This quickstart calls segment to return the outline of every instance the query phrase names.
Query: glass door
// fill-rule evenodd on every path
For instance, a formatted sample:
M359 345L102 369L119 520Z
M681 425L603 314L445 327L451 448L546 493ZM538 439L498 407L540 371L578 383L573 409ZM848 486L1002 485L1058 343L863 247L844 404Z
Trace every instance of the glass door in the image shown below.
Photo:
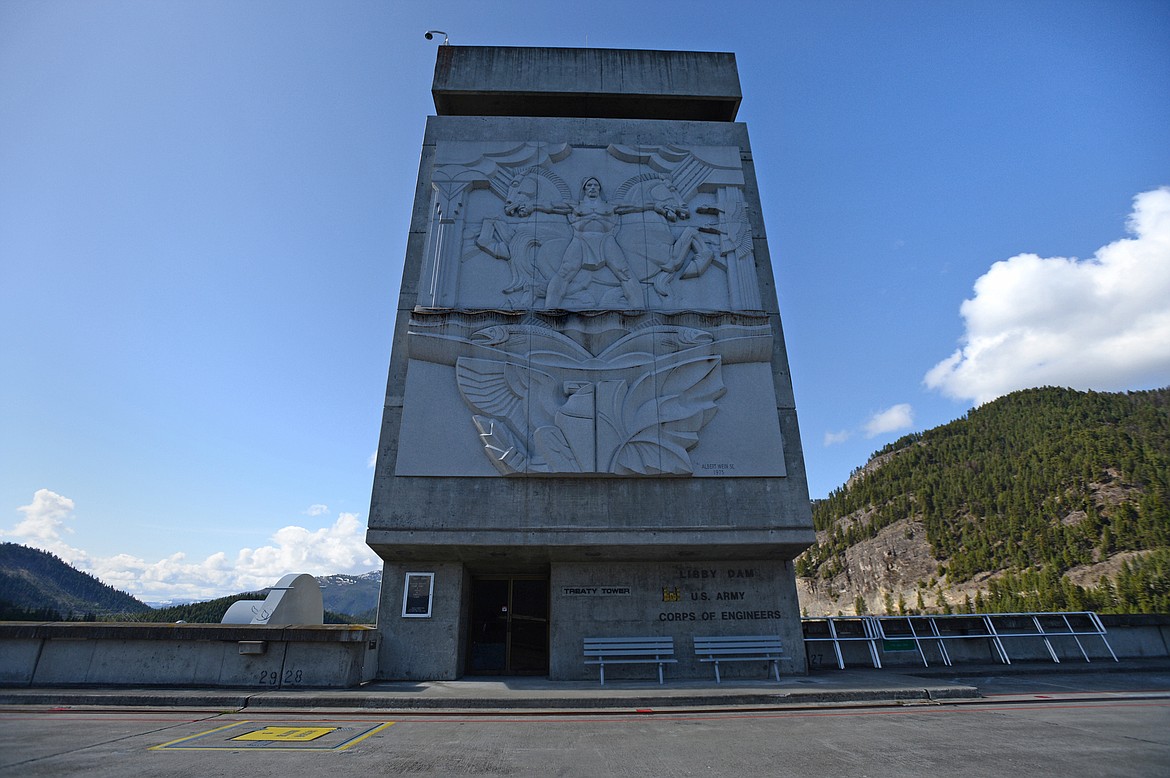
M471 591L471 612L467 672L471 674L548 674L548 616L549 600L547 579L534 577L482 577L473 579Z

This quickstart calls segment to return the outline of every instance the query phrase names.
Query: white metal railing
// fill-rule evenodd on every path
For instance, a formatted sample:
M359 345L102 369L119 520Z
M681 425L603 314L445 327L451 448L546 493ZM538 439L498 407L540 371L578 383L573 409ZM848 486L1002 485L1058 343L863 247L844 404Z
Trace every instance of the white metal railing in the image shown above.
M802 618L802 627L805 644L831 642L839 669L846 669L841 647L843 643L864 642L868 648L873 666L880 669L881 663L877 647L878 635L870 617L860 616L822 617Z
M979 639L987 640L1001 663L1012 664L1005 640L1040 639L1054 663L1062 661L1052 642L1052 638L1071 638L1087 663L1092 661L1082 642L1081 637L1098 637L1113 660L1118 661L1106 637L1106 630L1095 612L1041 612L978 614L824 617L802 619L805 643L832 642L839 669L845 667L841 643L862 642L867 644L874 668L881 668L877 641L912 641L924 666L930 666L923 645L933 647L946 666L954 665L946 644L951 641Z

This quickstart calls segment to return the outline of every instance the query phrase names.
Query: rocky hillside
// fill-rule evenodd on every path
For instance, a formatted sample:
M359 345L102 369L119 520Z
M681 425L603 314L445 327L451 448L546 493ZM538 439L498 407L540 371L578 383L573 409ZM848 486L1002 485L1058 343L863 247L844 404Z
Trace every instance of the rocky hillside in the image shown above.
M1072 609L1089 608L1105 612L1170 612L1170 389L1117 394L1047 388L1017 392L980 407L953 423L905 437L881 450L843 486L813 506L818 542L796 561L802 608L809 614L906 611Z

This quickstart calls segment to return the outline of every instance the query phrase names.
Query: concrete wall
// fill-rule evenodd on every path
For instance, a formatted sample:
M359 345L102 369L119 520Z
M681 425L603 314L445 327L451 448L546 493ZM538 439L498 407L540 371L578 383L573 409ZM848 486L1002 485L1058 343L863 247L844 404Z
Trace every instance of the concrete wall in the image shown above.
M466 647L465 627L468 601L468 577L461 563L414 562L407 564L385 564L378 620L381 637L379 651L379 677L406 680L454 680L462 674ZM406 572L434 572L434 584L431 617L413 618L402 616Z
M437 111L442 115L580 116L658 119L681 118L715 121L733 121L742 97L734 54L705 52L453 46L439 46L432 92Z
M610 563L555 565L551 583L552 605L550 678L559 680L597 678L598 667L583 665L582 640L586 637L673 636L677 663L665 669L667 678L709 678L712 668L695 660L692 640L695 635L780 635L788 656L781 664L782 674L805 674L800 622L794 617L796 597L790 562L758 560L689 560L677 563L614 564ZM650 665L614 666L607 666L606 678L655 678L656 668ZM762 677L769 669L762 663L729 663L723 677Z
M235 687L260 689L301 688L342 688L356 686L372 678L376 669L377 633L367 627L343 626L270 627L258 626L34 623L0 623L0 684L27 686L58 685Z
M746 128L741 124L717 122L442 116L428 119L401 291L371 503L367 542L387 562L497 560L503 564L517 562L586 561L585 552L603 548L607 558L664 558L707 555L713 545L722 559L792 558L814 541L802 447L773 275ZM408 339L410 315L423 301L419 292L433 193L431 182L436 145L446 141L471 142L500 139L569 139L584 148L605 148L611 144L647 145L686 142L696 146L739 147L758 284L772 338L774 410L783 439L784 477L696 478L590 478L557 476L472 478L437 474L427 477L398 475L398 462L414 455L402 437L409 354ZM464 433L451 447L478 441L469 420Z
M750 626L721 620L707 634L782 634L794 648L787 672L804 670L791 560L815 540L793 390L754 165L746 127L733 121L741 92L733 55L717 53L439 46L433 89L438 114L427 121L400 292L366 540L385 562L379 679L457 679L465 670L471 577L551 575L550 671L553 678L583 677L580 637L615 629L677 635L680 655L690 654L691 625L657 620L676 569L704 560L760 573L741 593L761 603L752 610L780 614ZM434 612L426 620L401 617L403 577L410 572L435 572ZM591 606L557 591L575 579L618 582L636 589L624 605ZM675 676L707 676L688 658ZM684 597L707 590L678 582Z
M273 689L354 687L374 678L378 650L373 631L360 627L224 627L216 625L150 625L0 622L0 686L186 686ZM632 595L597 597L556 593L562 605L554 612L560 623L554 650L554 678L596 679L597 669L583 665L581 638L585 636L636 635L674 635L680 665L666 669L669 680L692 670L695 677L710 677L710 667L688 668L691 636L704 633L702 613L735 611L734 602L709 599L722 591L743 591L751 611L767 597L787 596L746 579L719 577L742 565L704 562L691 569L716 571L712 578L695 578L672 566L628 569L625 576ZM1110 646L1119 659L1170 657L1170 616L1164 615L1101 616ZM614 568L574 564L553 572L554 586L572 586L592 581L600 585L613 585ZM953 664L999 663L986 638L947 642ZM781 633L786 646L801 645L786 621L733 619L725 634ZM1051 661L1041 641L1032 637L1005 640L1012 662ZM881 651L879 656L885 668L922 667L917 651ZM831 644L806 644L810 667L816 669L836 668ZM842 647L847 667L871 667L868 649L859 642ZM1070 638L1053 638L1061 662L1081 663L1084 659ZM763 677L766 668L747 663L720 668L724 677ZM1093 663L1113 661L1097 637L1080 638ZM607 668L607 678L652 678L650 667ZM582 614L605 614L606 629L582 628L576 620ZM678 602L661 602L661 581L683 594ZM799 648L781 668L784 674L801 673ZM412 644L401 638L416 660L427 657L426 643ZM942 664L936 650L927 648L927 659L933 667ZM706 592L709 600L693 599L692 594ZM434 673L461 673L444 666ZM462 570L457 573L458 586L464 586ZM441 664L451 655L444 651L437 661ZM694 612L695 620L678 615ZM462 645L454 653L463 657Z

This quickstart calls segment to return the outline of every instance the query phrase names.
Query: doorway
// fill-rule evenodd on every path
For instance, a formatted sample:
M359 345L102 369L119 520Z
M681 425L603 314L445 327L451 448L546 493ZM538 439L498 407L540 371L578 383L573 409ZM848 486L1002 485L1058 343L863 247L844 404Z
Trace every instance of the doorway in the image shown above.
M473 578L471 586L467 673L487 675L544 675L548 673L548 627L549 601L548 578L539 576L486 576Z

